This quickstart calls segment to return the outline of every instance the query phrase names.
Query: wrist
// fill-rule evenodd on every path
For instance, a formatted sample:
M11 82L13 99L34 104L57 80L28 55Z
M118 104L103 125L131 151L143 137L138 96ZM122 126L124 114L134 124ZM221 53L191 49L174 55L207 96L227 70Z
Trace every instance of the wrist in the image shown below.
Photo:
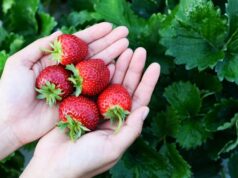
M49 161L48 157L44 157L43 155L39 155L39 157L35 155L34 155L29 163L26 168L21 175L20 178L43 178L41 177L48 178L92 178L78 173L78 171L77 170L77 174L72 170L68 169L63 166L65 166L64 163L60 164L60 162L54 160L54 158L52 158L52 161Z
M0 149L0 160L1 160L12 153L13 152L22 146L22 145L18 138L13 131L10 123L6 122L0 122L0 142L1 140Z
M60 165L57 163L57 164L55 163L53 164L46 159L44 159L44 155L41 155L41 158L39 159L36 157L34 155L30 162L25 169L21 175L20 178L43 178L41 177L48 178L70 178L66 176L65 175L65 171L64 173L61 169L60 171L58 166L57 168L56 165Z

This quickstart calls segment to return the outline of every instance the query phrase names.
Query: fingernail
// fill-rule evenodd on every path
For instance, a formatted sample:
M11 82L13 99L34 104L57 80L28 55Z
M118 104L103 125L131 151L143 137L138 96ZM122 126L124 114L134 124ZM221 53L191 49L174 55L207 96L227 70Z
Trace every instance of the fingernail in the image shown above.
M145 120L149 113L149 108L148 107L144 107L146 108L144 109L142 119Z

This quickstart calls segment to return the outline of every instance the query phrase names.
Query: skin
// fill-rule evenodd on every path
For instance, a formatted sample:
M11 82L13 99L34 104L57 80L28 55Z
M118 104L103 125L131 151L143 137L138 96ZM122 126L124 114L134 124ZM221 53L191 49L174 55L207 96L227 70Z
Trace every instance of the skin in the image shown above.
M58 119L57 106L53 108L49 108L44 101L40 101L35 99L36 94L34 90L35 79L41 70L50 65L55 63L48 60L49 56L43 54L40 48L48 48L49 42L52 42L60 33L58 32L48 37L38 40L14 55L7 62L0 84L0 132L1 138L0 155L0 159L21 146L27 143L42 137L37 145L33 158L21 176L22 178L29 177L56 177L75 178L81 177L85 178L94 176L103 172L111 168L119 160L121 156L140 134L142 129L143 123L149 111L147 106L150 100L151 96L160 74L160 66L155 63L150 65L146 70L142 77L142 73L146 58L146 51L142 48L137 48L134 53L131 49L126 49L129 41L125 38L129 31L124 27L119 27L113 30L111 24L107 23L101 23L79 32L75 34L80 37L89 44L89 54L88 58L102 58L109 67L111 75L111 82L123 84L128 90L132 97L132 111L121 130L118 134L114 134L109 122L99 125L98 130L85 135L75 142L71 142L65 134L55 126ZM113 60L119 56L115 65Z
M116 64L116 69L111 83L118 83L122 84L129 89L133 101L132 106L132 111L119 133L115 134L113 129L108 121L100 125L96 131L87 134L83 136L75 142L70 141L68 137L57 128L53 129L51 132L41 139L36 148L33 158L23 174L22 177L27 178L32 176L32 172L34 172L34 177L84 178L89 178L99 174L109 169L114 166L126 150L135 140L139 136L141 132L144 120L150 110L146 106L149 102L160 73L160 67L158 64L154 63L149 66L141 79L141 77L146 58L146 51L142 48L137 48L134 53L128 48L119 58ZM49 170L43 173L38 170ZM134 78L133 83L131 80L132 76ZM141 65L137 65L140 61ZM59 162L61 164L54 164Z
M35 84L36 77L39 75L40 71L48 66L56 64L53 60L47 60L52 58L41 50L45 48L50 48L49 44L55 40L62 32L56 32L56 33L38 40L29 45L12 56L8 59L2 76L0 82L0 134L1 138L0 151L0 160L23 145L38 139L54 128L58 120L58 110L57 106L50 108L48 106L43 100L36 99ZM97 24L74 34L89 43L89 53L88 58L94 57L103 58L108 65L112 60L120 55L128 46L128 40L125 38L128 33L128 29L125 27L119 27L112 30L112 24L104 22L104 23ZM112 74L114 72L115 66L111 64L108 67Z

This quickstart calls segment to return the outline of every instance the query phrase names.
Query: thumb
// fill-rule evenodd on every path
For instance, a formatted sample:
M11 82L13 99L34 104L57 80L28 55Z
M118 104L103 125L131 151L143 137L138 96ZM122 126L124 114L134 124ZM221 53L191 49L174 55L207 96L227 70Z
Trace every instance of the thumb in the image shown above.
M141 107L132 112L127 119L125 124L121 129L121 130L118 134L114 135L114 141L117 143L114 143L120 146L121 151L125 151L136 139L136 138L140 136L142 129L144 121L146 118L149 112L149 108L146 106L142 106L144 107Z
M30 68L32 67L34 63L35 63L45 55L45 54L46 53L41 50L44 49L50 48L50 43L52 43L58 36L62 34L62 32L58 31L57 31L49 36L41 38L35 41L24 48L10 57L12 61L13 60L19 61L27 67Z

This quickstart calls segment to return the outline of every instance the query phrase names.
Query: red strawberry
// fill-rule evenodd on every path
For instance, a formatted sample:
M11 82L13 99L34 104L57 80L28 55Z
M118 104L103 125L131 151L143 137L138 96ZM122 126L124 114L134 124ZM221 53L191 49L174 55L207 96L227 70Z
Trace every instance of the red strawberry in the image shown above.
M87 56L88 52L88 46L86 42L75 36L70 34L61 34L53 44L51 44L52 50L44 50L51 53L52 53L53 59L60 63L64 65L73 64L71 63L76 64L81 61Z
M46 102L51 106L56 103L56 102L61 100L73 93L73 86L69 80L68 82L68 79L71 73L68 71L64 69L64 67L58 65L54 65L48 67L41 71L39 75L36 80L36 91L40 94L36 97L39 99L46 99Z
M111 85L107 88L99 95L97 103L99 108L100 113L107 119L111 119L112 122L118 121L118 125L115 131L118 132L122 126L125 119L127 115L128 115L131 108L131 104L132 104L131 98L128 92L122 85L118 84L114 84L112 85Z
M75 140L79 138L86 131L90 131L96 129L99 119L99 114L98 109L96 103L87 98L83 96L75 97L76 96L71 96L67 98L60 104L59 109L59 116L61 121L59 122L58 126L63 129L68 128L69 130L69 135L71 139L71 140Z
M82 94L90 96L94 96L98 94L108 85L110 77L110 72L103 60L99 59L92 59L84 61L83 61L77 64L75 69L74 65L67 65L66 68L67 69L73 72L74 76L71 76L69 80L73 83L76 88L76 93L75 91L76 96L79 96L82 92Z

